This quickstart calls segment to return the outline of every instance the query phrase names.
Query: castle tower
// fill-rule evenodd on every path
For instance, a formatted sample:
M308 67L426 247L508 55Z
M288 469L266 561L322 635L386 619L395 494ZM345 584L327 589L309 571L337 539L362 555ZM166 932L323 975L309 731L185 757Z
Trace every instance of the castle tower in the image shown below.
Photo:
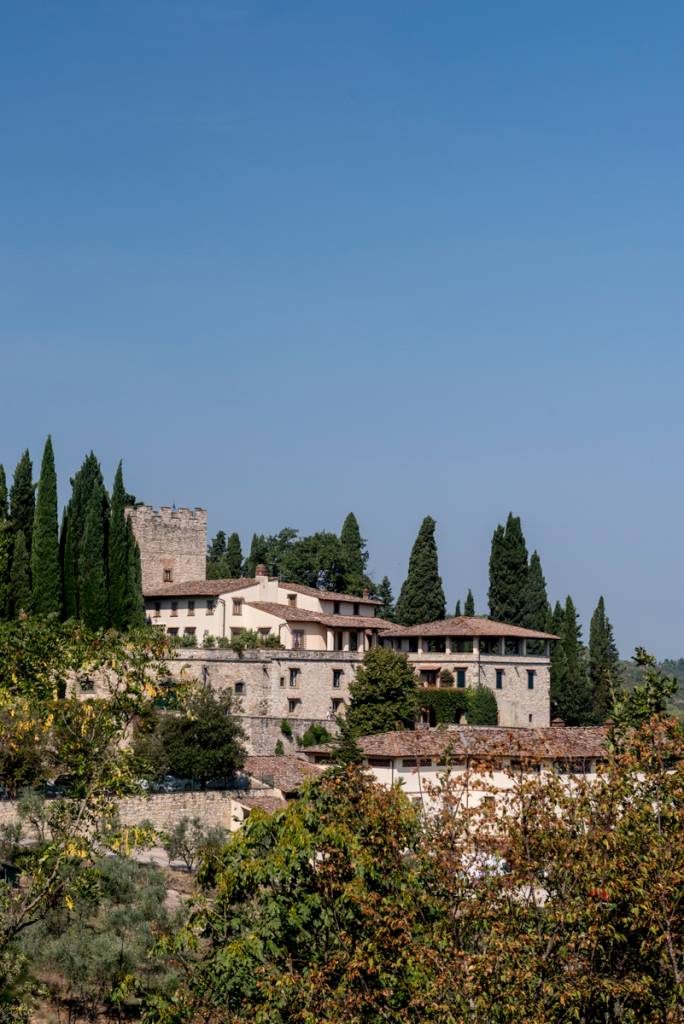
M148 593L158 587L157 593L161 593L165 584L206 579L207 511L198 507L194 509L163 507L156 511L152 506L141 505L126 508L126 514L129 519L140 550L143 591Z

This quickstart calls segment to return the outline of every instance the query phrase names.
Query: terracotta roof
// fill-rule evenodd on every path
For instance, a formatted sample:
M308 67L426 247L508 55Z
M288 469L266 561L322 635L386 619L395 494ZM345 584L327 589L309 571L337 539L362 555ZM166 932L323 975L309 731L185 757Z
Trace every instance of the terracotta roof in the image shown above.
M357 741L365 757L411 757L440 756L448 751L454 759L469 757L483 759L498 757L529 758L533 759L600 758L606 756L605 743L608 730L603 727L500 727L454 726L446 729L438 728L397 731L362 737ZM307 748L307 753L330 753L331 745L325 744L318 747Z
M372 629L383 630L391 624L386 620L372 616L346 616L314 611L271 602L247 601L248 606L283 619L289 622L304 622L309 621L335 628L352 629Z
M279 581L279 587L299 593L325 600L334 601L341 601L379 605L381 605L382 601L368 597L367 598L357 595L353 595L328 591L299 584L295 584L284 581Z
M404 626L393 624L382 634L386 636L416 637L427 636L481 636L541 639L558 639L556 635L494 621L484 617L473 617L459 616L413 626Z
M309 779L320 775L325 769L299 757L289 755L277 756L255 756L246 757L244 771L254 778L265 781L285 794L298 792L302 784Z
M144 590L144 597L187 596L216 596L255 585L259 580L253 578L218 579L191 581L172 583L162 583Z
M240 796L238 802L250 809L261 809L270 814L285 809L288 805L284 797L270 796L250 796L246 797Z

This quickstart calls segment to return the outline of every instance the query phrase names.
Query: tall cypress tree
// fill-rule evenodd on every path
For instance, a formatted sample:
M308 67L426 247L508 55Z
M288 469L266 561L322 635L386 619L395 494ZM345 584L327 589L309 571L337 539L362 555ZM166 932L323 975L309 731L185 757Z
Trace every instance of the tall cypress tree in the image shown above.
M126 516L127 495L124 485L121 461L116 472L112 493L109 533L108 556L109 584L109 623L120 630L144 624L144 604L142 600L140 562L139 552L130 522Z
M606 614L604 599L601 595L591 620L589 642L589 673L591 689L592 717L593 721L598 724L602 723L608 715L612 702L612 694L619 688L621 681L621 674L619 654L615 643L612 625Z
M31 554L32 606L33 613L44 614L59 614L61 602L61 579L59 557L57 491L57 482L52 441L48 435L43 454L37 493Z
M553 717L561 717L566 724L572 726L589 724L592 719L591 693L584 649L581 637L581 628L573 600L568 596L562 615L562 622L558 631L561 638L555 645L551 661L551 696Z
M109 618L106 564L106 540L103 513L104 496L101 487L94 486L91 493L86 514L79 556L79 616L92 629L106 628Z
M255 576L256 567L260 564L265 564L270 573L272 568L269 564L269 547L266 537L255 533L252 538L250 552L246 560L245 567L245 572L246 576L251 578Z
M221 529L212 540L208 547L206 563L206 573L208 579L218 579L223 577L222 567L226 552L226 533Z
M344 589L347 593L360 595L367 584L366 569L368 558L365 542L361 536L360 529L356 516L350 512L345 518L340 535L340 541L345 567L345 578Z
M517 625L523 624L528 572L528 555L520 519L509 513L505 529L499 526L494 534L490 562L490 615L494 620Z
M7 520L9 517L8 498L8 494L5 470L3 465L0 463L0 520Z
M489 565L489 583L488 598L490 617L495 620L500 621L500 610L505 602L504 564L505 550L505 528L500 524L495 528L492 538Z
M32 479L32 473L33 469L29 451L25 450L16 467L10 492L10 516L13 533L23 532L26 550L30 555L35 509L35 489Z
M474 597L472 593L471 589L469 589L464 603L464 615L467 617L471 617L475 615L475 606Z
M108 502L99 463L92 450L86 457L81 467L71 480L72 492L63 520L60 548L62 556L63 596L64 618L83 617L82 600L81 558L86 519L93 492L97 491L101 505L102 529L106 539L106 529L105 522L108 517Z
M225 573L225 578L241 578L243 570L243 559L240 538L237 532L233 532L229 537L226 545L224 561Z
M9 520L8 495L4 467L0 464L0 619L6 619L10 616L9 597L9 588L12 547L11 525Z
M462 613L461 607L461 603L460 599L458 599L455 606L454 613L454 617L461 617Z
M438 556L435 538L435 520L429 516L423 520L409 559L408 575L402 587L396 607L396 620L403 625L414 625L443 619L445 615L445 599L442 582L438 567Z
M524 600L522 624L525 628L541 631L545 630L550 609L547 595L546 584L542 569L540 558L536 549L531 556L527 573Z
M391 583L388 577L384 576L379 586L377 587L376 596L382 603L377 610L378 616L389 621L394 621L395 613L395 609Z
M12 561L9 585L9 601L11 614L16 616L21 612L30 612L31 600L31 590L29 564L29 557L23 532L19 530L15 535L12 556Z

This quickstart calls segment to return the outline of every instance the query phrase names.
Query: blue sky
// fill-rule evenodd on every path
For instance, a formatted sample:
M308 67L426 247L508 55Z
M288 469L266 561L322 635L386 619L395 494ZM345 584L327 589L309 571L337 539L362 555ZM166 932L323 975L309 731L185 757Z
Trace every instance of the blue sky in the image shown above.
M211 529L239 530L246 547L253 531L336 529L353 509L369 542L372 571L400 586L421 517L434 515L449 606L471 586L484 611L490 533L511 509L521 516L530 549L539 548L551 598L573 594L585 624L602 592L624 655L640 643L661 656L684 656L684 550L682 545L684 136L682 132L684 9L681 4L606 3L310 2L187 0L5 4L0 34L1 174L0 225L0 459L10 471L27 444L37 462L48 430L54 435L63 502L70 476L93 447L109 479L122 456L128 488L149 503L206 506Z

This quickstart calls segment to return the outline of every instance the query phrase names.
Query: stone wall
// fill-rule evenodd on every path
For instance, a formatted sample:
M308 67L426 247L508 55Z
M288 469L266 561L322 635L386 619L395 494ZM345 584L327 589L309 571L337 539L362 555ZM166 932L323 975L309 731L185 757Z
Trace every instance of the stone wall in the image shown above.
M159 587L163 590L164 570L169 570L174 583L206 579L207 512L199 508L194 509L163 507L158 510L145 505L126 508L126 514L131 522L134 534L140 550L143 591L149 591Z

